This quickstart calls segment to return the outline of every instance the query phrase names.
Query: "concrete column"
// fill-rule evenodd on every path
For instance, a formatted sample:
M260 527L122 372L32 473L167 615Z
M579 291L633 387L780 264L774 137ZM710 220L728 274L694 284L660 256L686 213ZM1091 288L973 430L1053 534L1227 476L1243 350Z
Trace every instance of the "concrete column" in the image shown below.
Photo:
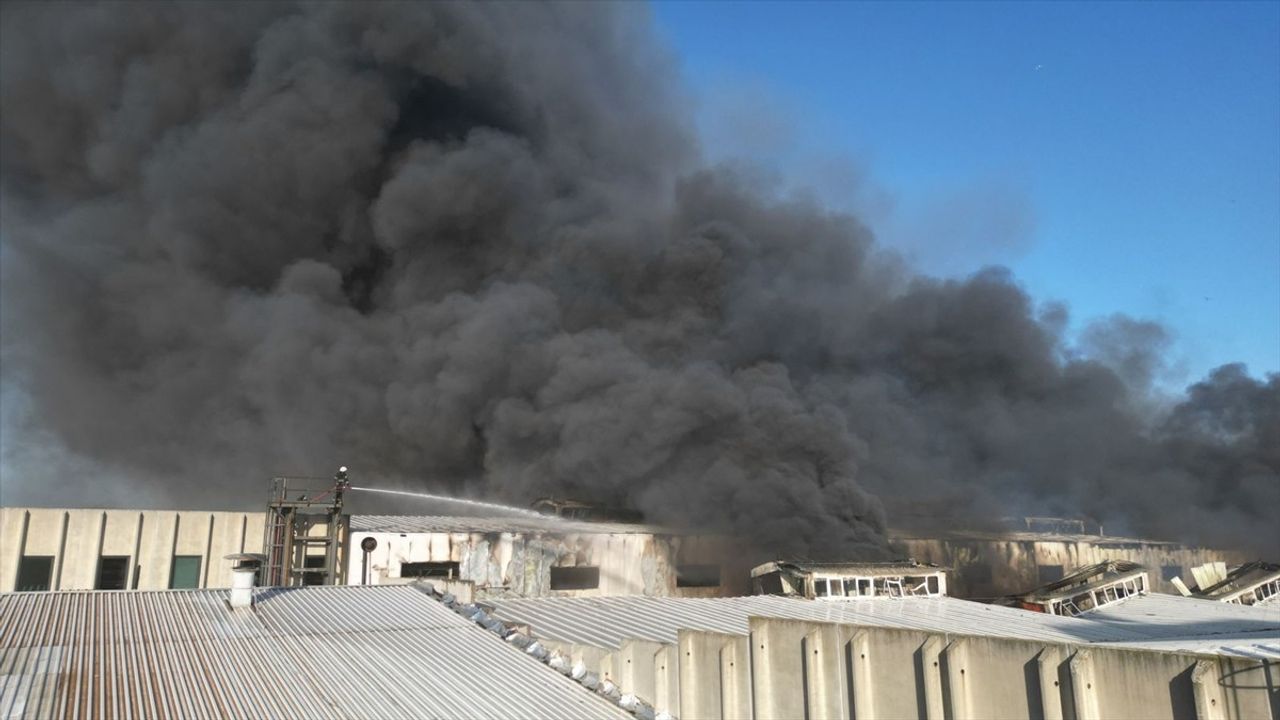
M1070 709L1070 687L1062 688L1062 676L1061 669L1069 650L1058 646L1046 646L1037 657L1038 671L1041 695L1042 711L1044 720L1065 720L1065 710ZM1064 710L1064 695L1068 701Z
M665 711L675 717L681 717L680 708L679 664L680 660L679 649L676 645L662 645L660 650L654 654L653 659L655 682L654 705L655 711L660 712Z
M970 664L967 639L962 638L951 641L942 651L943 662L939 665L945 669L943 695L944 709L947 713L946 717L958 720L968 720L975 717L972 696L974 689L969 668ZM942 717L933 715L931 707L930 720Z
M804 669L800 659L800 643L807 633L805 624L798 621L752 617L748 620L751 637L751 657L754 694L753 703L756 720L797 720L805 717L805 704Z
M730 636L720 650L720 657L723 719L728 720L746 720L753 717L749 640L743 636Z
M851 683L853 717L860 719L877 718L874 700L875 696L872 669L873 657L870 647L870 631L864 628L854 631L846 644L845 650L846 656L847 676Z
M1198 720L1228 720L1226 697L1219 681L1221 673L1218 661L1205 659L1197 662L1192 672L1192 682L1195 700L1195 707Z
M680 669L681 712L680 717L686 720L718 720L723 717L723 694L720 661L720 652L725 636L717 634L679 630L677 643Z
M809 717L837 720L847 720L848 702L844 687L843 658L843 645L838 625L826 623L808 623L809 630L802 643L804 657Z
M929 635L920 648L920 676L923 681L923 693L925 701L926 716L928 720L950 720L947 708L950 701L947 692L947 686L950 680L949 674L944 677L944 671L950 670L951 655L947 654L948 640L945 635Z
M1093 690L1096 679L1091 649L1083 649L1076 652L1070 663L1073 702L1075 707L1077 720L1102 720L1097 693Z
M657 665L654 661L656 655L666 645L654 641L638 640L623 640L619 651L615 654L614 669L615 675L609 677L615 680L624 693L633 694L651 705L656 706L656 673Z

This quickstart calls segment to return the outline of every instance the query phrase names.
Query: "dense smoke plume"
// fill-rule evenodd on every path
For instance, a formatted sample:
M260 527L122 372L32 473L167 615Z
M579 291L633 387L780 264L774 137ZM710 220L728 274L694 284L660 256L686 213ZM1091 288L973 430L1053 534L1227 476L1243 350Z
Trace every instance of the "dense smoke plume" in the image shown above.
M931 500L939 521L1016 512L1088 514L1125 531L1275 551L1280 488L1280 377L1257 381L1233 365L1217 370L1171 410L1151 396L1165 336L1159 326L1118 318L1092 328L1078 348L1064 343L1065 310L1037 307L1007 273L991 269L959 282L911 276L855 218L770 193L728 169L702 167L672 64L653 40L645 9L628 4L254 3L103 5L5 3L0 46L5 502L241 505L261 497L270 474L323 471L343 462L377 482L523 502L548 494L637 507L653 520L744 533L782 553L874 555L885 544L882 500Z

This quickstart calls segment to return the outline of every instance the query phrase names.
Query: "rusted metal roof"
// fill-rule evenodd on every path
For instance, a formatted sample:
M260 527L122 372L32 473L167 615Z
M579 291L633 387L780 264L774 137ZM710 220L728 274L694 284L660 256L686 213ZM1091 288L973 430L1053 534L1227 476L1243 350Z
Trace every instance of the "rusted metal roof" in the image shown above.
M253 609L230 609L226 591L112 591L0 593L0 717L152 718L157 717L301 718L626 718L630 715L460 617L414 587L260 588Z
M511 533L534 534L676 534L676 530L654 525L572 520L549 516L542 518L520 516L511 517L427 516L393 515L352 515L350 519L350 530L355 532L418 533Z

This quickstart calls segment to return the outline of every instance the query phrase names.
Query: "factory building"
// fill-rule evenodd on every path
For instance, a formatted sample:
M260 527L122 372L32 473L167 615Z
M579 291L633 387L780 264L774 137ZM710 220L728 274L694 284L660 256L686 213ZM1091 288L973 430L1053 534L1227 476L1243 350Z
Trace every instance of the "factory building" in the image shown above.
M1036 522L1039 518L1029 518L1024 526L995 531L911 529L894 529L889 536L902 556L950 568L951 595L977 599L991 599L1022 594L1031 589L1058 581L1082 569L1109 561L1124 561L1144 566L1150 570L1150 589L1162 593L1179 593L1173 578L1190 576L1191 568L1213 562L1236 566L1251 559L1241 554L1162 541L1102 535L1102 528L1078 521Z
M665 597L710 597L748 594L750 566L727 537L684 535L659 526L621 523L585 522L552 517L354 516L350 520L351 547L346 574L348 583L381 584L411 582L416 580L459 581L450 587L478 598L562 596L579 597L638 595Z
M261 552L265 518L264 512L212 512L160 510L0 508L0 591L29 590L143 589L148 590L220 587L230 587L231 567L220 559L231 553Z
M342 515L326 526L323 515L296 515L297 537L290 541L292 574L303 584L327 583L325 537L338 537L332 581L341 584L384 584L426 579L451 579L475 589L477 596L626 595L701 597L740 595L751 591L750 565L730 538L691 535L652 525L598 522L551 517L491 517ZM230 573L217 559L231 553L263 553L267 518L280 518L275 505L270 512L208 512L167 510L0 508L0 591L19 589L55 590L208 588L229 587ZM1233 567L1248 559L1237 554L1162 542L1066 531L1060 528L1001 532L944 532L897 531L890 537L900 557L949 569L947 595L979 599L1015 596L1105 561L1128 561L1149 568L1149 590L1176 593L1173 577L1191 577L1191 569L1211 562ZM1258 575L1245 592L1269 599L1280 587L1280 572L1260 565L1220 588L1221 592ZM361 549L366 540L374 542L371 551Z
M478 597L639 595L691 597L738 595L749 592L750 567L726 537L684 535L653 525L587 522L548 517L353 516L342 518L339 584L399 584L421 579L452 580L457 592ZM150 590L231 587L231 570L220 558L233 553L263 553L267 513L140 510L0 508L0 590ZM317 584L326 555L322 541L328 529L321 523L302 527L297 543L309 543L294 560L303 584Z
M892 564L780 562L742 568L727 538L685 536L657 526L531 517L350 516L341 519L345 547L340 554L307 522L288 545L305 551L297 570L306 578L306 557L342 558L341 581L360 587L259 587L270 513L6 509L1 530L3 582L38 584L63 592L0 592L0 717L219 717L734 718L1075 718L1128 717L1280 720L1280 606L1153 594L1143 570L1122 560L1085 568L1025 598L1057 603L1063 591L1073 598L1070 613L1037 612L949 597L953 580L946 568L919 560ZM1272 565L1226 572L1233 594L1269 581ZM162 588L218 583L235 589L88 590L81 587ZM120 557L129 572L103 571L103 559Z
M1076 617L1065 617L944 597L873 597L823 601L781 596L699 599L635 597L513 599L482 605L488 615L530 634L551 653L553 662L579 676L596 676L672 717L721 719L862 718L1280 718L1280 615L1253 608L1172 596L1142 594Z

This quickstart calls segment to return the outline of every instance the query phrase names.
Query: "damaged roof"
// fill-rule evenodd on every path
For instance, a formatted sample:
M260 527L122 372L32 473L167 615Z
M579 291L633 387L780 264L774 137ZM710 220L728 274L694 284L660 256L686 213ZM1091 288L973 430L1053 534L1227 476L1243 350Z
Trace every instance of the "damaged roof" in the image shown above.
M752 570L752 577L775 571L780 571L807 574L822 574L873 577L891 577L932 573L946 570L945 567L909 560L900 562L834 563L799 561L776 561L762 564Z
M349 529L354 532L415 533L507 533L540 534L649 534L669 535L680 534L676 530L656 525L572 520L551 516L540 517L526 516L499 517L382 515L351 515Z
M1027 599L1050 599L1069 596L1125 578L1146 572L1145 566L1129 561L1109 560L1081 568L1056 581L1041 586L1025 594Z
M1280 576L1280 565L1261 561L1256 561L1244 564L1229 571L1224 579L1202 590L1196 592L1196 596L1218 600L1276 578Z
M318 587L256 589L254 608L231 609L226 590L37 592L0 594L0 717L87 717L374 718L407 717L454 718L629 718L627 713L452 612L420 590L408 586Z

